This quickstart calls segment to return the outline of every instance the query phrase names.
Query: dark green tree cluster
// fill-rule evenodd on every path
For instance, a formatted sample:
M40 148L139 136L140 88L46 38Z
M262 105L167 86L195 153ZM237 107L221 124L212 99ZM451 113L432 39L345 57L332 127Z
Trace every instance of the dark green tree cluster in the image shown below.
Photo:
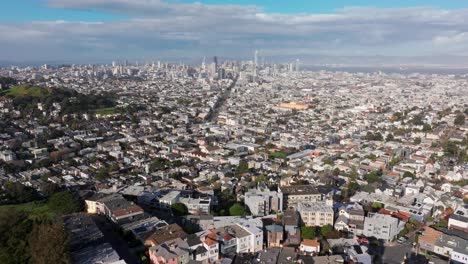
M237 168L236 167L235 174L238 176L245 173L249 172L249 170L248 165L246 161L241 161Z
M424 118L423 115L419 114L417 115L416 115L409 121L414 125L418 126L422 126L424 125L423 118Z
M26 186L22 184L14 182L8 182L4 184L2 189L0 189L0 197L1 199L0 204L13 204L30 202L39 199L39 196L37 192L34 188Z
M18 109L26 114L37 116L41 116L40 112L37 108L37 104L39 103L43 104L44 109L49 111L53 109L53 104L58 102L61 106L61 114L83 113L92 111L97 109L113 107L116 105L113 94L82 94L72 89L50 88L45 88L34 86L24 86L24 92L18 95L12 95L13 99L13 105ZM35 92L28 93L29 89L30 90Z
M403 178L407 178L408 177L414 179L416 179L416 175L410 172L406 171L405 171L403 175Z
M383 174L381 170L377 170L369 173L364 176L365 180L369 183L379 183L383 181L382 176Z
M317 228L313 227L302 226L301 229L301 238L304 239L312 239L317 237L316 230L316 229Z
M0 76L0 86L2 86L2 89L8 89L10 86L15 85L17 84L17 80L13 78L9 77L6 77Z
M460 113L458 114L457 115L454 121L455 126L456 125L460 125L460 126L465 124L465 114L461 113Z
M179 216L184 216L188 214L188 209L185 204L181 203L175 203L171 205L171 209L174 215Z
M30 218L26 213L12 209L0 208L0 263L9 264L16 264L29 263L36 264L57 263L61 264L70 263L67 245L68 238L61 222L39 217L34 219Z
M53 194L49 199L47 203L47 204L52 212L59 214L69 214L71 213L80 211L82 207L82 205L78 199L74 197L72 193L68 192L60 192Z
M383 137L381 133L379 132L377 132L373 133L369 131L370 132L367 132L365 137L364 138L365 140L376 141L383 141Z
M229 214L232 216L244 216L246 215L246 211L243 205L239 203L236 203L230 207L229 210Z

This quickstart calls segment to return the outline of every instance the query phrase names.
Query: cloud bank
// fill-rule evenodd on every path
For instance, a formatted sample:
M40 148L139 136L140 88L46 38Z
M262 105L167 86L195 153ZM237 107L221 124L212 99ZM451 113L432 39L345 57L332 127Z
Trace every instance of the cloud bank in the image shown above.
M7 60L53 60L133 58L138 58L150 60L162 57L194 57L218 55L233 57L242 57L251 56L253 50L258 49L268 56L285 55L316 54L358 56L386 55L391 56L427 56L443 54L452 55L468 55L468 9L456 10L444 10L432 7L396 8L392 9L361 7L345 8L329 14L289 14L267 13L257 6L223 5L207 5L199 3L182 3L173 1L153 0L48 0L44 3L51 8L82 10L97 10L101 12L124 14L128 19L102 22L78 22L56 21L17 23L0 23L0 58Z

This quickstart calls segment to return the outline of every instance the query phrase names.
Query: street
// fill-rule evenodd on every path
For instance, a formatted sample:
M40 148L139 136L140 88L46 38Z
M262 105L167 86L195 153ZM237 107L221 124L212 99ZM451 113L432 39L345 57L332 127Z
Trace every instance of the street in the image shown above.
M114 228L114 224L112 223L103 216L97 215L92 215L93 220L104 235L104 239L111 244L114 249L124 261L128 264L139 264L140 260L131 252L126 241L123 240L117 233Z

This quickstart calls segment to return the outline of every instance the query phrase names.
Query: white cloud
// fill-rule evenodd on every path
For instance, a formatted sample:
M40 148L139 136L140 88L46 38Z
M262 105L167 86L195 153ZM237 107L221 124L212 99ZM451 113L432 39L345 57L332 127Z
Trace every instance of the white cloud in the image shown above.
M445 10L427 7L392 9L366 8L346 8L331 14L279 14L265 13L261 8L253 6L225 5L208 5L197 3L168 2L160 0L47 0L49 5L56 8L67 8L124 13L130 15L131 19L103 22L73 22L59 21L0 24L0 57L10 59L22 56L35 56L28 51L33 47L40 50L37 56L48 56L59 60L63 55L79 57L87 56L109 59L113 56L118 57L197 56L220 54L227 56L250 55L253 49L260 49L269 54L296 54L300 51L305 54L354 54L359 53L391 55L400 54L408 55L453 54L468 51L468 44L461 48L459 43L466 43L468 36L464 31L468 26L468 10ZM27 40L28 43L18 44Z

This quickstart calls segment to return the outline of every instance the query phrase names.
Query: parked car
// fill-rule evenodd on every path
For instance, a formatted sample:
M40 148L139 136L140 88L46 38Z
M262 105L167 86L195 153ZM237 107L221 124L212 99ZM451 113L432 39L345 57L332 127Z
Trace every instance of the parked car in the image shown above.
M398 238L397 242L401 244L406 243L404 242L408 241L408 238L405 236L401 236L403 237Z

